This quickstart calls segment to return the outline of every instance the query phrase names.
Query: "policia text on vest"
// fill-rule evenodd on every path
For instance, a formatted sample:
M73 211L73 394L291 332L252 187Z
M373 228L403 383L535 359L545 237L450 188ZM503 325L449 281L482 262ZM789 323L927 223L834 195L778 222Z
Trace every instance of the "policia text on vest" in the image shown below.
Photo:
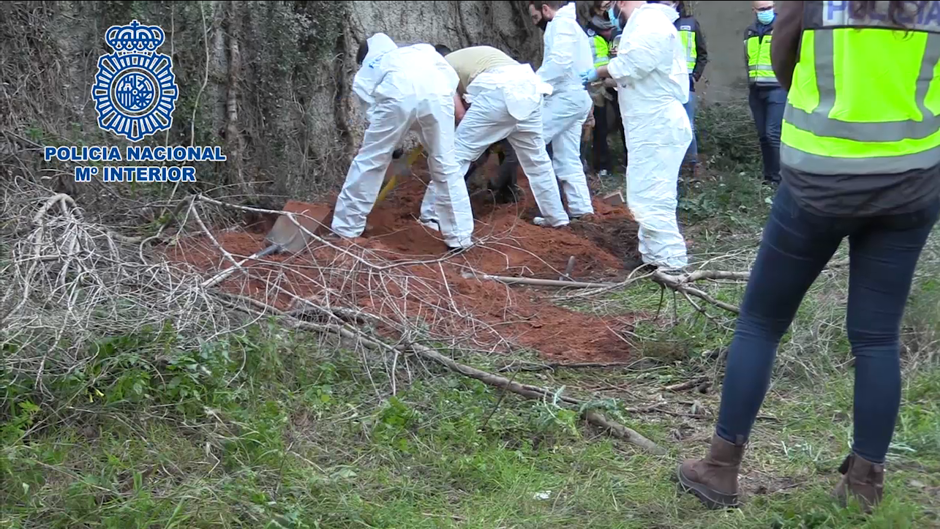
M781 141L781 162L790 168L820 175L851 174L860 175L895 174L907 171L932 169L940 165L940 34L940 1L924 2L919 15L901 14L898 19L906 28L893 28L887 15L887 2L878 2L876 11L861 18L852 16L849 2L804 2L800 58L795 68L784 117Z

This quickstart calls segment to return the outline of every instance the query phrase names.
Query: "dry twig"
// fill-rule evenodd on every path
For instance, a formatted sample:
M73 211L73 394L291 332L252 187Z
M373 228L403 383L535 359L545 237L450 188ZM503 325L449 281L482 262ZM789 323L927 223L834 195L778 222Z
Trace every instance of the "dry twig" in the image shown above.
M685 382L663 387L663 391L681 391L693 388L698 386L703 383L708 381L708 377L699 377Z

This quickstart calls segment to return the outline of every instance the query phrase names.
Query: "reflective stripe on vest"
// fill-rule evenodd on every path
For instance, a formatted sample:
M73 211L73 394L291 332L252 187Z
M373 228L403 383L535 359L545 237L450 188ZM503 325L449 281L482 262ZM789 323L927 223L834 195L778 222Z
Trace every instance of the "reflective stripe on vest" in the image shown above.
M687 65L690 74L695 67L697 59L696 37L694 31L683 29L678 31L681 43L686 53Z
M764 35L762 39L757 35L750 35L746 42L748 61L749 84L766 85L778 85L772 66L771 57L771 49L772 33L769 32Z
M592 55L594 62L594 69L609 64L609 47L606 40L600 35L595 35L590 39Z
M878 2L875 13L860 19L852 17L845 2L805 2L800 55L794 74L781 131L781 162L792 168L816 174L891 174L940 166L940 1L924 2L921 16L899 16L906 24L908 32L887 30L887 2Z

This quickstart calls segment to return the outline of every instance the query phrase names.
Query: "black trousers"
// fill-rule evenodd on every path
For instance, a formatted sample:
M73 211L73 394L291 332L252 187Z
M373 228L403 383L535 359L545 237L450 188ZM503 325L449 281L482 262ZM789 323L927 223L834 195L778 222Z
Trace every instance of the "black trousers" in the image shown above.
M624 153L624 167L627 159L625 137L616 91L608 90L613 96L613 100L608 100L606 105L602 107L595 106L594 111L595 124L593 134L592 157L592 166L595 171L606 170L613 173L612 161L608 141L608 135L614 130L619 131ZM608 126L608 116L612 117L612 124Z

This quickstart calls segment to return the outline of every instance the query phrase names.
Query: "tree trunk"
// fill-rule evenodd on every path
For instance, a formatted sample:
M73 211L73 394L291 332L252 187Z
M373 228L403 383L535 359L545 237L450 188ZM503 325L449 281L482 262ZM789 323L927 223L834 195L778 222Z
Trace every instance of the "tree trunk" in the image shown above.
M229 0L227 4L228 52L228 74L226 115L227 119L225 137L226 143L227 157L230 163L229 169L233 182L244 196L252 196L252 187L243 173L242 156L244 149L243 140L239 129L238 110L238 88L240 80L241 60L239 49L239 17L238 13L240 2Z
M417 43L444 44L454 49L471 45L493 45L537 69L541 53L541 33L529 22L526 1L425 1L245 2L212 0L207 2L59 2L15 1L0 4L0 109L0 141L5 158L0 161L17 174L60 175L83 207L100 206L114 214L114 200L103 198L100 184L74 184L72 176L76 163L44 162L36 145L117 145L122 152L131 143L98 127L92 90L100 56L114 52L106 45L104 32L112 25L127 25L133 20L163 28L166 40L155 52L172 56L172 66L179 92L171 129L143 139L136 145L219 145L228 159L224 163L195 162L197 184L180 184L178 193L227 189L267 207L278 208L289 198L309 199L336 190L361 142L364 122L349 88L357 68L353 57L361 40L382 31L402 46ZM140 186L106 184L115 193L129 198L141 195ZM169 195L173 185L146 184L147 196ZM9 141L15 135L29 141Z

